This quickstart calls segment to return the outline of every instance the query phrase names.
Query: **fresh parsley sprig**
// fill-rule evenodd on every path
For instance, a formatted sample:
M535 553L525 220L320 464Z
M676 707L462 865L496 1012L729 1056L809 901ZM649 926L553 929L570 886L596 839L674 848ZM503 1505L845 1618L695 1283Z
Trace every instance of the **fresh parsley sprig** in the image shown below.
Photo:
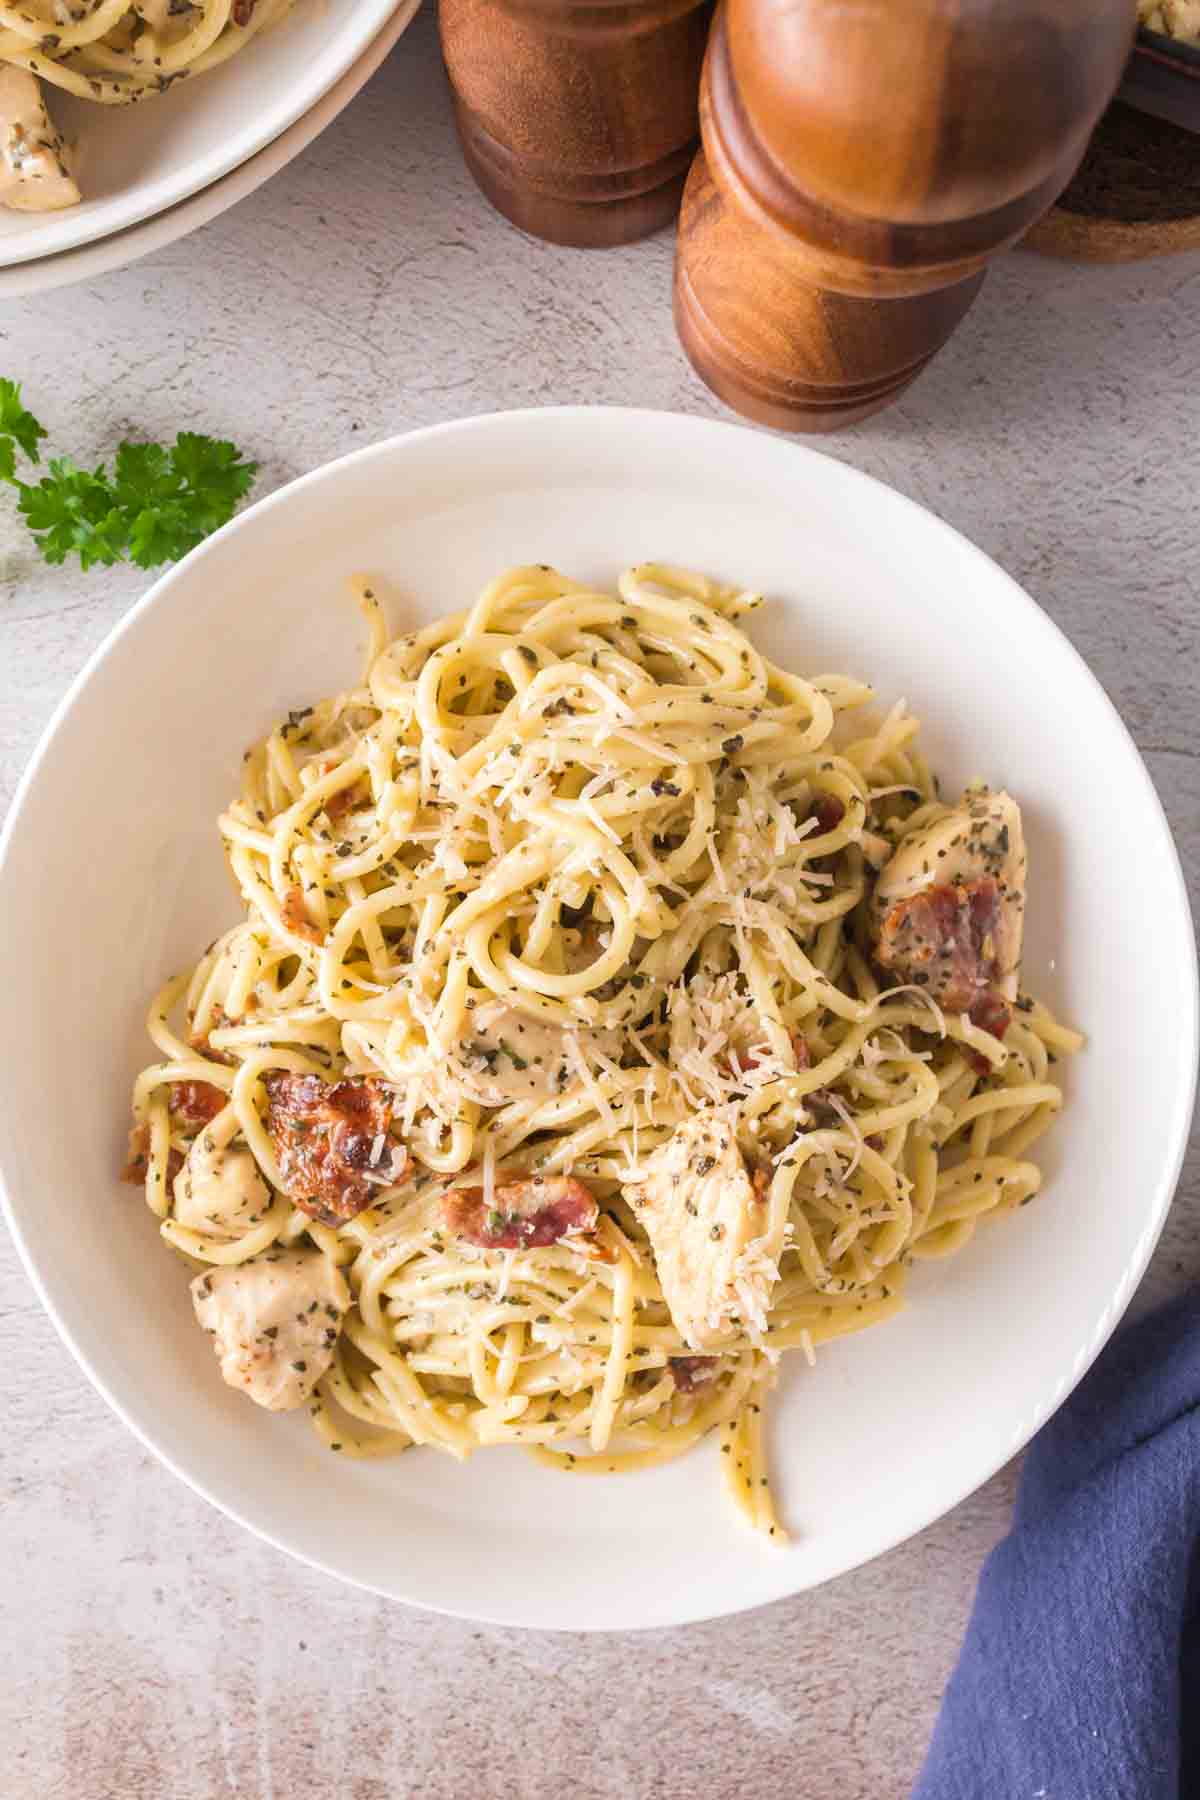
M179 433L173 445L121 442L110 474L103 462L91 470L81 468L69 457L51 458L37 483L23 482L16 473L18 449L31 463L40 464L40 443L47 431L22 404L19 384L0 377L0 479L16 488L18 509L47 563L60 564L76 553L83 569L128 560L147 570L179 559L232 517L237 505L253 486L258 464L246 460L232 443L189 432Z

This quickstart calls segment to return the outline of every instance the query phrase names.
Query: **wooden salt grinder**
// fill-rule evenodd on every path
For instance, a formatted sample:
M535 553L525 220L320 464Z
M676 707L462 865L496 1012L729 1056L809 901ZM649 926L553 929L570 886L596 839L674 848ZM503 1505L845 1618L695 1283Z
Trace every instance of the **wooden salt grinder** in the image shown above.
M643 237L673 221L698 140L698 84L711 12L710 0L439 0L440 31L465 159L491 203L521 229L555 243L587 247L617 245Z
M853 0L726 0L713 27L700 93L702 148L689 176L680 220L675 281L675 322L685 349L704 381L731 406L768 426L807 431L836 429L886 406L909 384L952 333L979 290L988 263L1049 207L1070 178L1126 63L1135 22L1130 0L913 0Z

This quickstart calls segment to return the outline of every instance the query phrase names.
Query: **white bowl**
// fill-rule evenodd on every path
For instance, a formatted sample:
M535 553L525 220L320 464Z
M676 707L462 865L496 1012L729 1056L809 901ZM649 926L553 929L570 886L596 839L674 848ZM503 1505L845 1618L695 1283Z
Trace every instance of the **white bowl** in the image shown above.
M346 1580L433 1608L512 1624L577 1628L654 1626L739 1610L801 1589L860 1563L934 1520L1016 1452L1082 1375L1125 1307L1157 1237L1178 1174L1196 1074L1196 958L1177 856L1146 771L1112 707L1075 652L1031 600L977 550L911 502L816 452L732 426L622 410L565 409L494 416L415 433L349 457L286 488L245 514L157 584L89 664L54 719L21 788L0 858L0 1168L15 1235L43 1300L86 1372L140 1437L196 1489L267 1539ZM574 1484L505 1449L460 1466L427 1451L368 1466L330 1458L298 1418L269 1418L220 1383L210 1348L192 1321L184 1270L163 1247L137 1191L119 1185L130 1077L149 1054L140 1023L149 992L235 916L213 820L236 784L241 749L282 713L357 677L362 635L344 577L365 569L397 585L396 628L465 604L490 576L512 562L550 560L583 579L610 581L629 561L670 558L763 588L778 600L757 635L801 670L854 670L911 702L935 765L952 785L980 773L1009 786L1023 802L1032 858L1026 981L1091 1039L1067 1072L1069 1107L1038 1151L1049 1180L1037 1203L981 1232L960 1257L916 1270L910 1308L899 1320L821 1351L815 1371L790 1358L772 1415L772 1452L793 1544L779 1551L743 1530L726 1507L713 1443L662 1471Z
M340 80L292 126L237 168L180 203L110 236L60 253L0 267L0 300L23 297L90 279L125 266L180 239L219 216L285 167L336 118L377 70L415 15L421 0L402 0L370 45Z
M294 13L217 69L183 83L160 98L124 108L91 104L47 87L49 103L57 125L81 143L83 204L61 212L27 214L0 208L0 268L56 254L107 237L177 204L244 162L310 110L354 64L397 8L397 0L297 0ZM412 0L409 17L420 0Z

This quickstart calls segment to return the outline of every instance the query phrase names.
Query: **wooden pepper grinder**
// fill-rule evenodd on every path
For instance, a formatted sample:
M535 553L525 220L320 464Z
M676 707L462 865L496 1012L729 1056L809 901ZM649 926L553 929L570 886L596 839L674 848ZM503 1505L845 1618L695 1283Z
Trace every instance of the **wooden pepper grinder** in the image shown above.
M790 430L833 430L883 408L909 384L952 333L977 294L990 258L1017 240L1066 185L1120 76L1135 29L1131 0L883 0L725 0L712 31L700 93L702 148L690 173L680 218L675 285L676 329L698 373L728 404L760 422Z
M459 132L468 165L487 198L519 228L556 243L598 248L630 242L672 222L698 142L698 84L711 13L710 0L440 0L439 16L443 51L454 95Z

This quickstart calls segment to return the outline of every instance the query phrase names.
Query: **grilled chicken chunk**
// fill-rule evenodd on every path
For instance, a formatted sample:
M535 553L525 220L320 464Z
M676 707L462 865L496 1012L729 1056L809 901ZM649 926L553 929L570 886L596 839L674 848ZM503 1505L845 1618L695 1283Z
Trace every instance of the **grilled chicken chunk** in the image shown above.
M173 1184L175 1221L181 1226L213 1236L236 1237L270 1206L270 1191L249 1148L214 1147L208 1134L203 1132L193 1142Z
M479 1104L494 1108L520 1100L539 1104L567 1090L581 1078L568 1041L573 1038L590 1069L597 1054L618 1062L623 1045L620 1031L581 1027L571 1032L498 1001L475 1005L468 1013L457 1059L468 1075L462 1086Z
M38 82L30 72L17 66L0 67L0 204L13 209L31 212L57 210L78 204L81 197L72 169L73 154L50 120Z
M496 1187L491 1207L486 1204L482 1188L452 1189L443 1196L442 1209L447 1227L466 1241L483 1248L512 1249L546 1246L569 1235L578 1236L595 1230L599 1211L594 1197L585 1184L572 1178L535 1178Z
M901 980L924 986L933 999L952 1011L969 1011L986 989L993 988L1007 999L1015 998L1020 965L1026 873L1026 856L1019 809L1008 793L979 790L965 794L962 802L948 816L904 839L881 872L874 897L877 961Z
M720 1347L734 1328L761 1320L778 1274L778 1259L767 1254L763 1238L768 1218L763 1185L750 1180L730 1119L710 1109L685 1120L666 1143L646 1159L644 1177L623 1190L650 1240L665 1298L675 1324L690 1349L702 1351Z
M342 1276L330 1259L315 1251L271 1252L243 1264L212 1269L192 1280L191 1288L194 1310L201 1327L212 1336L224 1380L270 1411L291 1410L303 1404L331 1363L344 1316L350 1305L350 1293Z

